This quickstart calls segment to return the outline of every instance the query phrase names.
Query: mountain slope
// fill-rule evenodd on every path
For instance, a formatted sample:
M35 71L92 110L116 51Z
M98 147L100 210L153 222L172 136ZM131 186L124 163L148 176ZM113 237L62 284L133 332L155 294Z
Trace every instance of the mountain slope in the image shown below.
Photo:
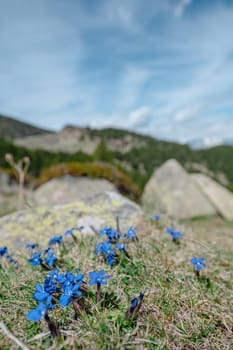
M50 131L34 126L29 124L10 117L5 117L7 116L0 115L0 137L2 137L10 139L14 139L19 137L23 137L31 135L35 135L42 134L50 132Z
M12 152L17 158L26 154L31 158L31 163L30 170L34 176L38 176L43 169L52 165L76 161L81 162L90 162L96 160L111 163L128 173L131 177L142 189L156 167L158 167L167 160L173 158L177 159L189 172L201 172L205 173L229 188L233 189L233 146L218 146L203 150L193 150L187 145L159 140L149 136L139 134L126 130L110 128L100 129L82 128L69 125L59 132L53 133L45 133L45 130L8 118L0 117L0 127L1 133L6 138L14 137L13 144L6 140L0 140L0 166L5 167L4 156L5 152ZM4 123L9 125L2 132Z

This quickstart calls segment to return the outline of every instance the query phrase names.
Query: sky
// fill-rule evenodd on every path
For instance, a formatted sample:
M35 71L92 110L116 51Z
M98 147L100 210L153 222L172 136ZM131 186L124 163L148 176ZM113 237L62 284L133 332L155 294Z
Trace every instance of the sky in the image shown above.
M49 129L58 130L68 123L80 126L125 128L159 138L183 142L204 139L206 144L213 144L233 136L233 0L71 0L0 0L0 114L11 116Z

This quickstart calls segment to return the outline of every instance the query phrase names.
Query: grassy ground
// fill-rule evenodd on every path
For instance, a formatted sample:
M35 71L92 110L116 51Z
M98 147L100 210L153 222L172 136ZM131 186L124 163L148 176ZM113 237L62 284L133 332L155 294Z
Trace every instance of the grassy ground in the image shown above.
M19 253L19 268L5 267L0 270L0 318L9 331L30 349L139 349L183 349L192 350L233 349L233 327L232 282L233 272L232 265L233 230L230 224L201 220L176 226L184 232L180 245L175 245L165 231L166 226L163 219L159 222L144 222L137 228L139 244L131 243L129 247L130 260L122 257L118 265L111 267L98 259L93 252L97 242L101 241L100 237L90 237L75 244L67 237L66 246L69 252L63 256L64 261L61 270L69 269L74 272L74 268L78 267L85 275L87 280L89 271L105 269L106 273L112 276L107 286L103 286L102 297L102 305L95 305L95 289L91 286L86 301L86 312L77 318L71 305L65 308L60 307L48 313L60 326L62 338L58 341L51 338L45 321L37 322L27 321L25 316L36 304L32 297L36 283L42 283L46 274L40 267L31 267L27 261L26 252ZM194 256L205 257L207 265L205 274L209 277L209 281L197 278L189 260ZM137 318L127 320L125 314L129 307L130 300L145 290L145 296ZM0 328L0 350L20 348Z

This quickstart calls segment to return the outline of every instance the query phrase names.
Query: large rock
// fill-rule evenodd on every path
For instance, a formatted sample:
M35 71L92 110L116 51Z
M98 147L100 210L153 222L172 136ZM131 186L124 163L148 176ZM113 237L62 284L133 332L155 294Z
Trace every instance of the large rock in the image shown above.
M191 176L192 178L203 192L205 195L216 209L219 214L223 217L228 220L233 220L233 194L225 188L210 178L206 175L202 174L192 174Z
M215 209L186 171L176 160L172 159L167 161L160 167L156 169L150 180L146 184L142 199L142 202L145 209L151 212L157 211L160 212L165 212L169 215L177 219L184 219L202 216L211 216L217 214Z
M6 195L16 194L18 191L18 186L16 182L17 181L12 180L9 175L5 172L4 171L0 171L0 193Z
M10 248L19 248L30 242L38 242L45 245L51 236L63 234L65 230L74 227L84 225L84 229L81 234L94 234L89 225L93 225L98 230L105 225L116 226L116 215L120 220L120 225L122 230L126 230L128 226L135 225L139 222L142 214L140 207L135 203L115 192L105 192L76 202L63 205L59 205L52 207L37 207L34 209L16 212L10 215L0 218L0 227L1 245L6 245Z
M36 205L53 205L70 203L91 196L107 191L117 191L114 185L108 181L104 179L96 179L85 177L75 177L67 175L59 178L55 178L40 186L34 193L34 199Z
M0 216L5 215L13 211L17 210L18 200L18 186L16 182L11 179L9 175L5 172L4 171L0 171Z

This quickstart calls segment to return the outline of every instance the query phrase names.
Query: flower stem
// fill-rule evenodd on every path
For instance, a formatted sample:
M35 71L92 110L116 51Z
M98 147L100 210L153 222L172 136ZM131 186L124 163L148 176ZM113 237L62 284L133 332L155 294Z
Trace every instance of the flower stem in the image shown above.
M77 245L78 241L77 237L73 234L71 235L73 240Z
M81 315L83 311L80 305L75 298L72 298L72 302L74 309L76 313L76 314Z
M57 325L52 321L48 315L47 311L44 316L44 318L48 325L48 327L53 338L58 337L62 336L61 335L60 331Z
M96 302L99 303L101 299L101 284L99 283L97 283L97 287L96 298Z

